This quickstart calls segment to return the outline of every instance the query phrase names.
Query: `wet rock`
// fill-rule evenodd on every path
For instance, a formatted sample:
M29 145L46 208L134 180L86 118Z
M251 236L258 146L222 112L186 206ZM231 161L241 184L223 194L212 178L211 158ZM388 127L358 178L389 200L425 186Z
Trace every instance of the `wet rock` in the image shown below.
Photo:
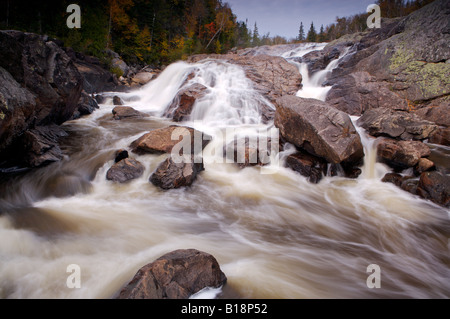
M386 163L394 168L402 169L410 167L414 167L419 161L422 157L426 157L430 155L431 151L428 146L423 143L419 141L399 141L391 139L385 138L381 139L377 145L377 155L379 160Z
M446 207L450 207L450 176L444 175L436 171L431 172L425 172L420 175L420 177L417 189L417 194L422 197L430 200L438 204Z
M85 91L83 90L81 94L80 98L78 102L77 110L80 116L85 115L92 114L95 110L99 108L97 101L90 95Z
M158 166L156 170L150 177L150 181L152 184L165 190L178 188L192 185L199 173L204 170L203 162L201 158L193 156L185 156L175 160L170 156Z
M155 76L155 73L145 71L141 71L134 75L131 79L131 86L133 87L138 86L136 87L142 86L146 84L152 80Z
M128 158L129 156L128 151L123 149L119 149L121 150L116 151L115 156L115 163L117 163L124 159Z
M284 95L295 95L301 87L302 77L297 67L279 56L272 56L263 54L259 55L244 55L228 54L224 55L216 54L202 54L189 57L188 62L197 62L206 59L217 59L241 66L244 70L246 75L254 84L255 89L273 103L280 97Z
M402 183L405 181L405 177L397 173L388 173L382 178L382 182L389 183L391 183L399 187L401 187Z
M364 154L363 147L360 138L351 120L347 114L329 106L327 103L313 99L306 99L294 96L284 96L277 100L277 108L275 118L275 126L279 128L281 136L287 141L298 147L303 149L312 154L323 158L331 163L352 162L356 162L361 160Z
M47 140L49 133L47 129L44 136L38 136L41 129L36 128L47 126L54 128L58 125L72 118L77 109L83 87L83 81L82 77L73 64L70 58L59 45L56 40L44 36L16 31L2 31L0 33L0 158L0 163L4 160L13 161L12 165L43 165L60 158L56 148L44 146L43 144L50 145ZM45 158L44 154L39 154L40 159L35 158L37 144L43 145L38 152L54 150ZM25 139L28 146L36 148L32 150L27 150L20 140ZM24 135L27 131L37 129L37 130ZM29 157L25 161L24 157Z
M119 96L114 96L113 99L113 105L120 106L122 106L124 104L122 100Z
M170 153L174 147L174 146L183 141L187 141L185 151L190 148L189 152L192 154L200 152L210 141L211 137L199 131L192 128L179 126L170 126L162 129L157 129L145 134L138 139L132 142L130 146L132 148L132 152L139 154L152 153Z
M375 109L371 109L367 111L358 119L357 124L367 130L370 135L375 136L388 136L405 140L413 139L418 140L423 140L428 138L432 132L436 130L437 126L431 122L423 120L416 115L415 114L401 111L396 111L385 108L379 108Z
M196 83L188 86L179 91L174 99L171 104L165 112L164 116L172 118L175 122L179 122L184 120L188 118L192 111L194 105L197 100L205 96L207 91L207 87L201 84Z
M110 180L115 182L124 183L130 180L138 178L142 175L145 169L143 165L138 161L132 158L125 158L114 164L108 171L106 176L107 180Z
M270 156L272 149L272 139L268 138L263 139L258 137L251 138L247 137L245 138L235 139L234 141L229 143L224 149L225 156L229 159L238 164L238 166L242 168L250 166L261 166L266 165L270 163ZM274 149L278 146L273 145Z
M169 253L159 258L155 261L141 268L134 277L121 291L117 298L120 299L186 299L201 290L207 287L217 288L225 284L227 280L226 276L221 270L217 261L212 255L193 249L186 250L177 250Z
M21 142L24 152L24 160L29 167L37 167L61 160L63 155L58 143L61 137L67 136L67 134L61 127L54 125L49 126L42 126L26 131L21 138Z
M420 158L418 162L418 163L414 169L415 174L418 175L419 175L424 172L427 171L431 170L435 168L435 164L430 160L426 158Z
M115 120L119 120L127 118L140 118L147 117L148 115L144 113L138 111L131 107L127 106L116 106L112 111L113 117Z
M320 158L311 155L304 152L297 152L290 155L286 158L286 166L301 174L303 176L307 177L309 182L314 183L319 183L322 178L327 174L327 165L326 161Z
M441 145L450 146L450 128L446 127L448 128L439 128L432 133L430 135L428 141L430 143L439 144Z

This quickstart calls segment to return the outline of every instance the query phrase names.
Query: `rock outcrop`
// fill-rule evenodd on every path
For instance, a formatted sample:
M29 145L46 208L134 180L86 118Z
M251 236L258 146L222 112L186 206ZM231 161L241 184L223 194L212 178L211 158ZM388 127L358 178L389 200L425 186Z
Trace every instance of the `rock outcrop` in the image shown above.
M275 118L275 126L279 128L281 136L288 142L293 144L297 147L303 149L312 154L323 158L330 163L353 162L355 163L362 159L364 152L360 137L355 128L351 120L347 114L331 107L327 103L313 99L306 99L294 96L283 96L277 100L277 108Z
M200 98L204 97L207 91L207 87L198 83L196 83L185 87L178 92L174 99L165 112L164 116L172 118L174 122L179 122L187 119L191 113L193 109L195 102Z
M124 158L113 165L108 171L106 176L107 180L110 180L115 182L124 183L131 180L135 179L141 176L144 172L145 168L140 162L133 158Z
M39 133L45 131L44 142L47 146L40 148L42 159L35 159L24 163L20 157L24 154L28 154L27 146L34 144L20 145L16 142L26 132L41 126L58 125L72 118L77 109L83 87L83 79L70 58L59 45L57 41L44 36L16 31L0 31L0 75L2 79L2 85L0 89L0 152L2 156L7 154L9 160L20 166L39 165L61 158L52 153L46 156L46 150L55 150L57 145L57 134L53 134L52 138L48 139L48 129L43 130L39 129L29 133L39 140ZM6 159L2 157L1 162Z
M330 104L353 115L359 115L367 109L378 106L414 111L428 106L449 108L450 78L450 64L446 63L450 58L450 51L448 50L449 32L448 20L450 7L450 3L445 0L437 0L406 17L389 20L383 18L381 29L370 30L349 39L348 44L352 46L353 52L341 64L339 68L334 70L327 84L333 85L328 95L327 100ZM337 45L330 42L329 47ZM370 102L367 106L365 101Z
M176 145L183 141L187 140L186 149L189 148L191 154L197 153L203 149L210 141L210 137L199 131L188 127L174 126L170 126L165 128L153 130L145 134L138 139L132 142L130 146L133 152L139 154L152 153L150 154L166 153L170 153L174 147ZM180 155L186 155L185 153Z
M154 185L164 190L175 189L182 187L191 186L200 172L204 170L202 158L193 156L182 157L178 160L174 160L170 155L166 160L161 163L156 170L150 177L149 181Z
M212 255L193 249L177 250L164 255L153 262L141 268L134 277L121 291L116 299L186 299L201 290L207 287L219 288L225 284L227 280L226 276L222 271L217 261Z
M116 120L120 120L128 118L140 118L147 117L148 115L139 111L138 111L131 107L127 106L117 106L112 110L113 118Z

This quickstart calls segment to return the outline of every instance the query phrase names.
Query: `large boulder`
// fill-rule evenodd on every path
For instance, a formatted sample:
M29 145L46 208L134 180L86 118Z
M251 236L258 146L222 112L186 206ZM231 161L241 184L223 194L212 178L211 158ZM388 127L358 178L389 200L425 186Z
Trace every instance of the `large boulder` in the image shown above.
M138 178L144 173L145 168L140 162L133 158L124 158L113 165L107 172L106 179L112 181L122 183Z
M371 136L386 136L407 140L413 139L416 140L425 140L439 127L431 122L424 120L412 113L400 111L396 111L386 108L378 108L376 109L371 109L367 111L358 119L357 124L364 128Z
M436 171L431 172L425 172L420 175L419 183L417 187L417 194L422 197L430 200L438 204L446 207L450 207L450 176L444 175Z
M379 160L386 163L395 168L399 168L400 169L404 168L413 167L418 163L421 158L430 156L431 152L428 146L423 143L419 141L399 141L387 138L383 138L378 142L377 147L377 155Z
M165 128L157 129L145 134L138 139L132 142L130 146L133 152L139 154L152 153L150 154L166 153L170 153L174 147L176 145L186 139L190 139L190 150L192 154L199 152L209 143L210 137L199 131L188 127L174 126L170 126Z
M360 137L355 128L349 116L345 113L329 106L327 103L313 99L306 99L294 96L284 96L276 100L277 108L275 116L275 126L279 128L281 136L288 142L307 151L312 154L326 159L329 163L354 162L358 162L364 156L364 152Z
M186 299L201 290L207 287L219 288L225 284L227 280L226 276L221 270L217 261L212 255L193 249L177 250L164 255L153 262L141 268L134 277L121 291L117 298L120 299Z
M200 157L188 156L181 157L177 160L169 156L166 160L161 163L156 170L150 177L150 181L152 184L165 190L174 189L187 186L191 186L200 172L204 170L203 162Z
M201 98L205 96L207 92L207 87L199 83L195 83L181 89L177 94L174 99L163 115L172 118L176 122L182 121L188 118L191 113L196 101Z

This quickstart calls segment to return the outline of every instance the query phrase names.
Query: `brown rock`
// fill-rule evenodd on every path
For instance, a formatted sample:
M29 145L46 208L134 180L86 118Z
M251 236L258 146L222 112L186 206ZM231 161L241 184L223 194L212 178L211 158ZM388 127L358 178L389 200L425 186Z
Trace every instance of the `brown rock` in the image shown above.
M118 96L114 96L113 99L113 104L117 106L122 106L123 104L123 103L122 99Z
M449 127L445 128L439 128L429 135L429 143L438 144L448 146L450 146L450 128Z
M384 162L393 167L402 169L403 168L412 167L416 165L422 157L428 157L431 153L430 148L423 143L419 141L399 141L391 139L385 138L380 140L377 146L377 155L380 161Z
M304 149L310 153L324 158L331 163L340 163L344 161L357 162L364 156L363 146L359 136L349 116L345 113L329 106L327 103L313 99L306 99L294 96L284 96L277 100L277 108L275 118L275 126L279 128L281 136L287 141L300 148Z
M207 287L212 287L217 288L225 284L227 279L225 275L221 270L217 261L212 255L193 249L186 250L177 250L169 253L159 258L155 261L141 268L130 282L120 292L118 299L186 299L190 296Z
M437 129L437 126L431 122L421 119L415 114L402 111L396 111L385 108L378 108L374 109L371 109L367 111L358 119L357 124L367 130L370 135L375 136L388 136L405 140L415 139L416 140L423 140L428 138L433 131Z
M417 194L422 197L430 200L438 204L446 207L450 207L450 176L444 175L436 171L431 172L425 172L420 175L419 183L417 189Z
M179 122L185 120L191 113L194 105L196 101L206 95L207 87L201 84L196 83L188 86L180 90L166 111L165 110L164 116L171 117L174 121Z
M197 153L203 149L210 141L210 137L203 133L192 128L177 126L172 126L154 130L142 136L138 139L131 143L132 152L140 154L149 153L170 153L175 145L182 141L185 138L190 139L191 152L192 154Z
M417 175L419 175L424 172L432 169L435 168L435 164L430 160L425 158L420 158L414 170Z
M192 156L187 159L184 157L182 161L177 162L170 156L158 166L156 170L150 177L150 181L152 184L165 190L178 188L186 186L191 186L200 172L204 170L204 167L201 158L196 158Z
M138 118L147 117L148 115L144 113L138 111L128 106L117 106L112 110L113 118L116 120L120 120L126 118Z
M145 169L143 165L138 161L132 158L126 158L114 164L108 171L106 176L107 180L110 180L115 182L124 183L130 180L135 179L141 176Z
M322 178L326 175L327 171L327 165L326 161L320 158L311 155L304 152L296 152L296 153L289 155L286 160L286 165L295 171L308 178L311 183L319 183Z
M270 163L270 157L272 144L272 140L270 139L251 138L247 137L246 138L236 139L228 144L224 149L225 155L228 159L231 159L241 167L254 166L258 165L262 166Z

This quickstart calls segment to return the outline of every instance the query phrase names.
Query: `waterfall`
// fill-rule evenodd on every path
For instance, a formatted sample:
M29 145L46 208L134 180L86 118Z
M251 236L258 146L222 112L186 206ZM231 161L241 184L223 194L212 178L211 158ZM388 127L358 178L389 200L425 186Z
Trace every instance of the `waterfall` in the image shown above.
M222 147L238 137L262 137L273 128L273 122L263 123L259 110L261 105L274 107L253 88L240 67L221 61L206 60L193 64L177 62L167 67L157 78L141 88L128 93L108 92L107 96L119 95L129 106L152 116L117 121L112 119L110 99L91 115L63 124L69 136L60 143L67 157L61 161L0 184L0 298L111 298L132 279L138 269L172 250L193 248L213 254L229 280L223 288L203 291L191 298L293 299L298 298L446 298L450 297L448 248L449 226L447 210L403 191L394 185L379 181L388 168L376 161L375 141L355 124L365 149L366 157L361 176L357 180L341 177L325 178L318 184L310 184L306 178L286 167L268 167L268 175L259 167L240 168L233 163L220 163ZM145 171L141 177L122 185L106 180L106 173L113 164L116 150L129 148L130 143L148 131L174 124L192 126L213 136L204 153L205 169L190 188L161 191L149 182L150 176L167 155L129 153L144 165ZM323 49L325 44L307 43L280 55L298 66L303 76L303 88L298 94L325 99L323 81L340 60L333 60L326 69L310 76L305 65L294 60L313 50ZM187 122L175 123L162 115L179 91L195 82L207 86L206 94L197 101ZM381 267L381 289L368 289L366 268L373 263ZM67 266L77 264L81 271L81 287L73 290L67 287ZM293 145L287 145L280 159L295 151Z

